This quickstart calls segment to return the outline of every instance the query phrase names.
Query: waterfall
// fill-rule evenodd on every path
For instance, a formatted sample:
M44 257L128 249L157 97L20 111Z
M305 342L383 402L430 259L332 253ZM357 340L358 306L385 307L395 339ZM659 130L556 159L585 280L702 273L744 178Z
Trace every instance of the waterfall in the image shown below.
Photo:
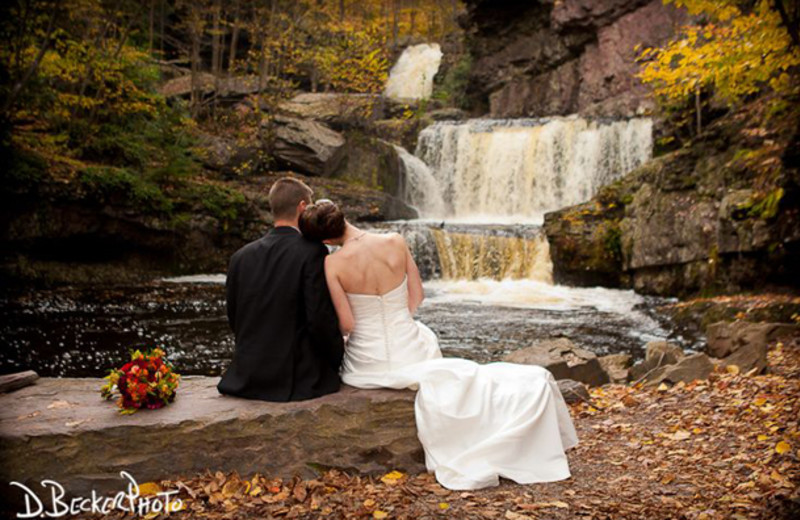
M534 238L510 237L460 233L451 233L438 229L432 229L436 244L443 278L453 280L476 280L486 278L497 280L510 279L528 279L552 283L552 266L549 255L549 246L546 237L540 236Z
M441 189L432 172L423 161L409 152L401 146L393 145L398 154L403 178L401 198L417 210L421 215L423 211L426 218L441 218L445 216L446 208Z
M432 95L434 77L438 71L441 62L442 54L439 44L421 44L408 47L404 50L397 62L391 69L385 89L385 95L390 98L398 100L427 99Z
M419 221L396 221L372 224L371 229L378 232L398 232L404 236L424 280L441 279L445 280L512 279L527 279L545 283L552 283L552 265L549 255L549 243L539 227L530 226L449 224L445 225L434 225Z
M442 122L427 127L420 133L415 155L428 166L432 180L427 179L427 173L416 173L406 179L406 194L425 192L411 203L418 206L422 217L446 217L450 219L540 221L544 213L590 199L602 185L610 183L648 160L652 153L652 121L646 117L617 121L596 121L570 116L541 119L489 120L470 120L462 123ZM425 178L424 185L412 186L420 178Z

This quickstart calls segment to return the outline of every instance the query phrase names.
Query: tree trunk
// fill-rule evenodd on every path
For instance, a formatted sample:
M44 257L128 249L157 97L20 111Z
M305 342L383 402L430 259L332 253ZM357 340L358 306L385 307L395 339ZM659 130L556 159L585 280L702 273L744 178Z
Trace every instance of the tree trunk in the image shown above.
M164 0L160 0L160 22L159 20L160 28L160 55L161 59L165 59L164 52L165 30L165 20L166 16L165 9L165 4Z
M417 12L416 8L416 4L417 3L413 2L410 11L409 9L410 28L409 32L412 36L415 32L416 24L416 18Z
M397 48L398 42L398 30L399 8L399 0L393 0L393 13L392 30L392 34L393 48Z
M794 12L795 17L793 20L788 14L782 0L774 0L774 5L780 16L783 24L786 28L791 38L793 45L800 48L800 32L798 29L798 25L800 22L797 11Z
M4 117L8 115L15 103L17 98L24 87L31 78L38 68L46 52L50 45L55 28L56 10L59 4L56 4L51 14L45 34L44 40L36 56L25 72L14 85L8 95L3 105L2 112Z
M234 5L231 39L228 62L228 76L231 76L235 66L236 54L238 42L239 30L239 0L235 0Z
M701 113L702 109L701 100L701 90L699 86L695 90L695 108L696 112L697 132L698 136L702 130L702 117Z
M200 15L196 11L197 7L194 7L191 21L190 33L191 43L191 53L190 57L191 69L191 88L190 105L193 118L197 115L200 98L200 80L199 76L200 70L200 48L201 44L200 39L201 38Z
M155 0L150 0L149 21L148 49L148 52L152 57L154 45L154 35L155 13Z
M212 36L211 40L212 48L212 57L211 70L214 77L214 85L213 106L212 110L216 111L217 101L220 89L220 65L221 57L220 28L221 6L219 0L215 0L212 9L213 9Z

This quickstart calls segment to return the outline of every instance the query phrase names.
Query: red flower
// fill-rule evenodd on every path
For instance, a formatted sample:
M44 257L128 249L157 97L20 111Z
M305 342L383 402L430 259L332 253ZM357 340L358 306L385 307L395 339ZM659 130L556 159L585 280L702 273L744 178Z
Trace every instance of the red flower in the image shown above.
M124 364L121 369L111 371L109 381L101 390L102 395L107 398L111 398L113 387L119 392L120 396L117 403L123 411L132 412L140 408L155 409L161 408L174 401L179 378L177 374L173 372L171 365L163 359L164 353L159 347L145 353L138 351L132 356L132 360Z

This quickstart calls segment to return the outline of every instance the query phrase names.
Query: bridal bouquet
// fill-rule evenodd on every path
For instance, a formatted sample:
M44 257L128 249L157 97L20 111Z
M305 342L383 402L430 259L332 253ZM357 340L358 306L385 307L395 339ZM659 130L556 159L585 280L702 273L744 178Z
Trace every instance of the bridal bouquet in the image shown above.
M108 381L101 389L101 395L106 399L112 399L115 388L121 396L116 401L122 414L130 414L136 412L139 408L157 409L165 406L174 400L180 377L173 369L172 365L166 360L164 351L158 347L143 353L139 350L133 351L131 361L125 364L119 369L111 369L108 375L104 378Z

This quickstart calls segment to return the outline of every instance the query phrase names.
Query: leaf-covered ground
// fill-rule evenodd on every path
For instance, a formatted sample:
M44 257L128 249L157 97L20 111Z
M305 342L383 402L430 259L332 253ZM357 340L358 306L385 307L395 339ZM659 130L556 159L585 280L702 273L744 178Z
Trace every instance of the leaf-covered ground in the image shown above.
M273 518L408 518L492 518L509 520L582 518L591 519L763 519L800 518L800 427L800 339L774 344L769 352L770 374L755 376L718 371L707 381L649 389L612 384L592 391L593 406L583 402L571 407L581 444L569 453L572 479L550 484L520 485L503 479L499 487L467 492L451 491L439 486L431 474L406 475L397 471L373 478L330 471L313 480L271 478L263 475L207 474L184 480L150 484L150 488L179 489L186 509L170 516L206 519Z

